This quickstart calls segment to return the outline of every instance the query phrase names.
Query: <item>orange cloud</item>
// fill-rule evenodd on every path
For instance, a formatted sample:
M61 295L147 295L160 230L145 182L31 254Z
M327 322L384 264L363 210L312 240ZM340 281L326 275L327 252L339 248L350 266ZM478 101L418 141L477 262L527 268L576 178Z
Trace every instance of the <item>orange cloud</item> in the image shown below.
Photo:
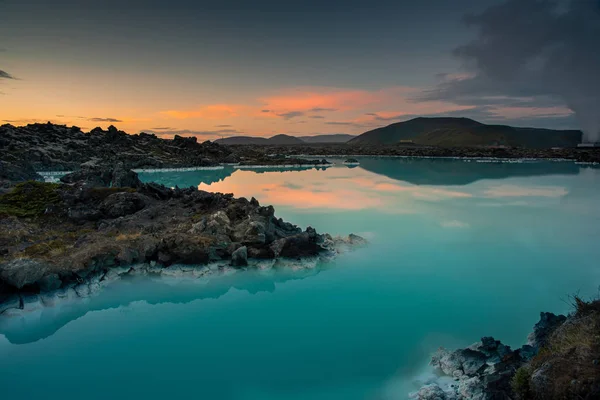
M248 106L240 105L215 104L213 105L207 105L194 110L170 110L161 112L161 114L174 118L181 119L197 118L210 119L222 119L232 117L237 117L241 113L248 108Z
M414 89L403 87L393 87L376 91L354 90L334 88L299 88L286 91L281 94L267 97L260 98L259 100L264 106L263 108L274 112L289 111L334 110L345 111L357 109L371 104L375 104L385 102L403 94L405 95L413 91Z

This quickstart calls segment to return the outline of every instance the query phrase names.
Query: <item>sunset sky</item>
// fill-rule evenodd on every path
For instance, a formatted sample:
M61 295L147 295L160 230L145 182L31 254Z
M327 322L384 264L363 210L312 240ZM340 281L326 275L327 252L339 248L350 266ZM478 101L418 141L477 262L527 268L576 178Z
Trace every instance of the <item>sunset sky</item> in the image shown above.
M388 0L344 0L291 2L268 0L245 1L161 0L0 0L0 123L19 125L39 121L76 125L88 130L113 124L126 132L152 131L167 136L177 133L196 135L204 139L236 135L271 136L275 134L310 135L329 133L359 134L370 129L422 115L468 116L484 122L559 128L577 128L577 121L564 101L550 92L504 90L502 85L478 92L481 75L453 51L475 39L478 31L464 22L466 14L477 14L502 1L494 0ZM447 86L470 87L473 92L448 95Z

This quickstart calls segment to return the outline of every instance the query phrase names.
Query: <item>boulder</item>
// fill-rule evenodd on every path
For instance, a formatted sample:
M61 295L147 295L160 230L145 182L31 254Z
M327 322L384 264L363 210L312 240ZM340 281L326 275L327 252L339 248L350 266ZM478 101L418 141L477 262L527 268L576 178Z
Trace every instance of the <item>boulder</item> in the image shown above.
M307 228L307 231L287 237L281 249L280 256L293 258L311 256L317 255L322 249L316 242L316 237L313 231L309 230L312 228Z
M441 347L434 355L432 358L431 363L434 367L438 368L445 374L449 376L461 376L463 375L472 376L479 372L486 363L487 357L481 352L470 349L461 349L451 352Z
M15 159L12 162L0 160L0 180L4 180L14 182L20 182L30 180L42 180L42 177L37 173L29 162L22 160Z
M247 248L246 246L242 246L233 252L231 256L231 265L235 267L240 267L249 265L248 264L248 253Z
M440 388L437 384L429 384L422 387L418 392L411 394L410 398L417 400L448 400L453 397L449 397L446 392Z
M158 247L158 261L165 265L170 265L175 263L186 264L204 264L209 261L210 253L210 244L200 238L196 238L181 234L176 234L163 238Z
M82 169L66 175L60 178L61 182L70 184L77 183L81 183L87 187L127 187L138 188L143 185L139 179L137 173L124 168L121 164L114 168L104 168L94 165L90 166L81 164Z
M110 218L116 218L128 215L133 214L145 207L149 199L145 196L138 193L120 192L119 193L115 193L107 197L100 206L101 211Z
M96 221L102 218L103 214L100 210L96 208L83 205L77 205L79 206L70 207L67 211L67 216L71 219L75 221Z
M48 268L48 265L40 261L26 258L19 258L0 264L0 278L6 283L19 289L23 288L24 286L33 284L37 282L45 275Z
M58 289L62 286L62 282L59 276L54 273L46 275L39 280L39 284L41 292L46 292L53 291Z
M125 169L120 165L112 171L111 187L125 187L138 188L142 186L142 183L139 179L137 173L128 169Z
M93 168L87 168L76 171L66 175L60 178L60 181L67 184L80 183L87 187L109 187L112 179L112 170L95 167Z
M535 325L532 332L528 337L528 342L527 344L538 350L544 346L552 332L566 321L566 317L563 315L556 315L552 313L542 312L540 315L540 320Z

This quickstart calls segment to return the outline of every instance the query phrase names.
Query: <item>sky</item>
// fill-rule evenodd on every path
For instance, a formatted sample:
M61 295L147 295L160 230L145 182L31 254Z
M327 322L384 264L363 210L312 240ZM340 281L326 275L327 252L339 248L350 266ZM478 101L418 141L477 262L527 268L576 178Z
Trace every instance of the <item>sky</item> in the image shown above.
M239 135L266 136L283 133L297 136L339 133L359 134L371 129L419 116L464 116L490 123L557 128L596 127L594 118L581 117L572 110L599 110L596 65L600 43L600 0L575 0L589 7L576 15L568 0L558 0L558 11L544 14L545 0L373 0L369 1L345 0L286 2L271 0L218 0L0 0L0 122L16 125L45 121L78 126L85 130L113 125L130 133L153 132L167 137L177 133L208 139ZM591 54L577 71L574 94L566 96L567 89L549 84L558 80L570 83L575 80L555 74L537 83L542 61L552 60L546 48L557 49L568 38L573 57ZM539 38L552 25L558 33L541 44ZM524 75L521 65L538 68L534 74ZM571 16L561 32L554 18L564 19ZM573 66L558 66L559 73Z

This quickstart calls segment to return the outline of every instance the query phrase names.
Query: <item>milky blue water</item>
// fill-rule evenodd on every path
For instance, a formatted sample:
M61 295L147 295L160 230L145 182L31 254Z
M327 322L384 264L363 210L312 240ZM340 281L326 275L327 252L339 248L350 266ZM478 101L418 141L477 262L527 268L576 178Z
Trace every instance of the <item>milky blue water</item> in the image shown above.
M523 343L541 311L566 312L568 294L595 295L600 283L600 170L570 163L539 162L514 164L453 161L362 158L360 167L335 166L326 170L264 171L223 170L140 174L143 180L256 197L263 204L274 204L277 217L330 234L358 233L368 238L371 244L314 269L246 271L205 281L126 279L109 286L97 297L0 325L0 386L5 399L155 399L174 398L250 400L291 399L405 399L426 366L429 354L440 346L466 346L484 335L492 335L515 347Z

